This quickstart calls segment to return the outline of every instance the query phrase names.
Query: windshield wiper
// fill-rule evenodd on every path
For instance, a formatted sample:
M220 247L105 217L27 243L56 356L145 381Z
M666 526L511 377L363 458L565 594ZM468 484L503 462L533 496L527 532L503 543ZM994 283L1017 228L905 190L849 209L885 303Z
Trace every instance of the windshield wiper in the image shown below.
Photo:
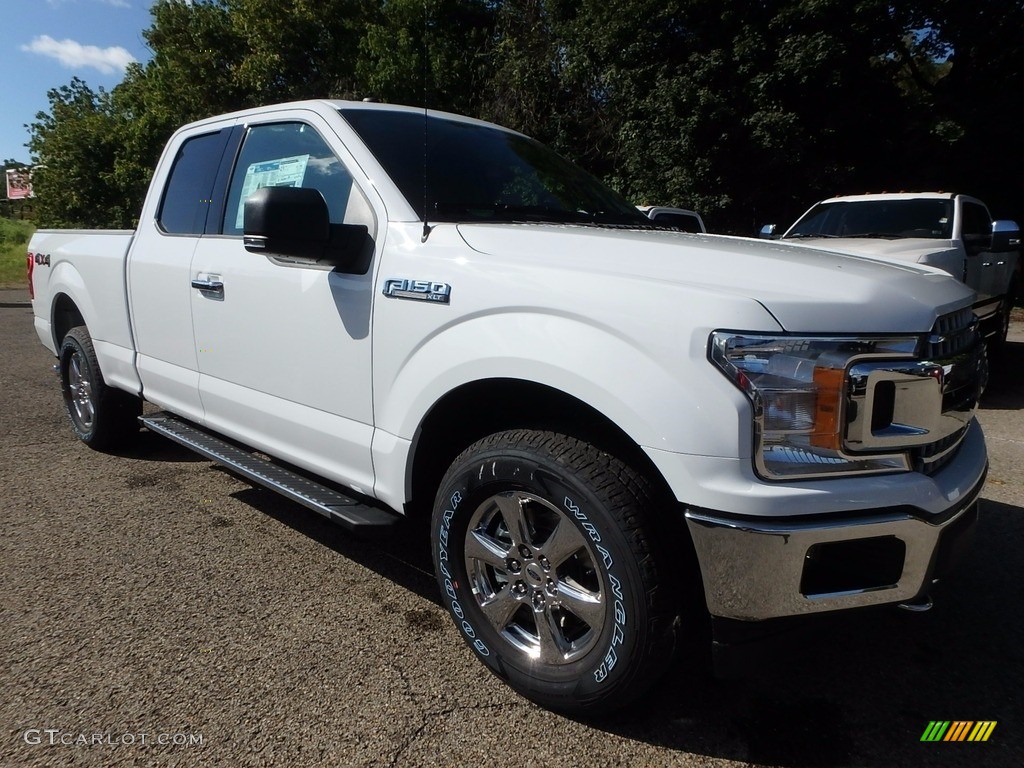
M893 233L871 232L861 233L844 235L840 237L854 239L858 238L869 239L900 239L900 235Z
M590 215L583 212L573 211L558 207L539 205L522 205L501 204L493 206L495 214L512 221L524 220L529 221L539 221L559 223L577 223L583 220L589 220Z
M550 206L461 203L438 202L434 206L435 214L440 220L474 222L501 222L534 221L557 223L576 223L580 216L574 212Z
M571 210L559 207L539 205L495 204L484 205L469 203L436 203L434 217L440 220L475 222L504 222L576 224L591 224L605 226L649 227L655 223L638 213L636 217L613 211L599 211Z

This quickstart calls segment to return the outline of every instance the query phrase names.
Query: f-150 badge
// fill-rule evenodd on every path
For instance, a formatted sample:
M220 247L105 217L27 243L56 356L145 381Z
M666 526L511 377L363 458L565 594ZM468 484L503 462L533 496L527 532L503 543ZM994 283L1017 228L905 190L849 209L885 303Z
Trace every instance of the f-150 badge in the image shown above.
M419 300L446 304L450 302L451 286L445 283L423 280L401 279L392 278L385 281L383 293L387 297Z

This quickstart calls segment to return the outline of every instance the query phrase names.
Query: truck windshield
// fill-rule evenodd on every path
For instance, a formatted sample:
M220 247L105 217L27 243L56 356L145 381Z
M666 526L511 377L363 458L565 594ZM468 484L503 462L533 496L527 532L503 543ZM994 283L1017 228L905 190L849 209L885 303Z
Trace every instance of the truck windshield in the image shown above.
M785 238L838 237L885 238L889 239L910 238L950 239L952 235L953 217L953 201L948 199L905 199L901 200L856 200L821 203L814 207L786 233Z
M430 221L463 222L529 221L654 227L650 220L603 183L533 139L498 128L416 113L385 110L342 108L340 112L380 162L418 215Z

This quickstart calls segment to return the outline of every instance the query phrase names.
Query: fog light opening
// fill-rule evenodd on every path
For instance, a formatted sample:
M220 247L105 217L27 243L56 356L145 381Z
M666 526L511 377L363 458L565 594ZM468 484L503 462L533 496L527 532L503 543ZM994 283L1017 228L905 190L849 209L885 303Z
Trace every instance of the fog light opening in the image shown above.
M810 547L806 555L800 589L804 596L810 598L845 593L851 593L897 587L903 572L907 548L903 541L893 536L883 536L849 541L820 543Z

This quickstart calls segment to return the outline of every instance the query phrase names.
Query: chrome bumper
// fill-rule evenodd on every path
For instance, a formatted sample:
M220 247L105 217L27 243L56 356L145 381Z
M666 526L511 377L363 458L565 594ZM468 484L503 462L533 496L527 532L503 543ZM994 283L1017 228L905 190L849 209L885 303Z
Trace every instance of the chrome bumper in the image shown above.
M702 572L708 608L712 616L750 621L883 604L910 602L926 594L939 575L957 553L977 517L978 497L984 483L984 476L949 511L931 518L905 507L818 519L787 520L728 516L702 510L687 510L685 516Z

